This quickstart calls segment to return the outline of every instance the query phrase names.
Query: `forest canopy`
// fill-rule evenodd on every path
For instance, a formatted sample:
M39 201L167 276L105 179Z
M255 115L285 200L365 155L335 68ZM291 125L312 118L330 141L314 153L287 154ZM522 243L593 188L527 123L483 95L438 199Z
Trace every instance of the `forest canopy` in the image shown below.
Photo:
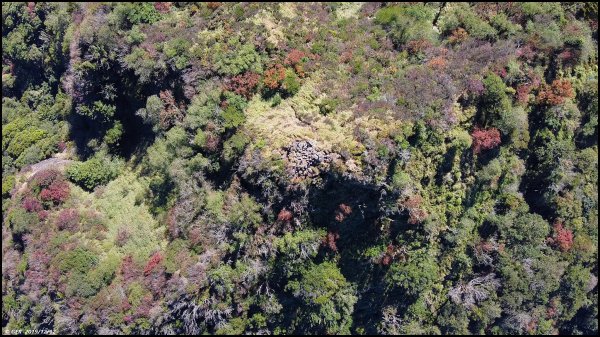
M2 331L8 335L34 331L61 334L496 334L598 334L598 6L590 2L374 3L68 2L2 2Z

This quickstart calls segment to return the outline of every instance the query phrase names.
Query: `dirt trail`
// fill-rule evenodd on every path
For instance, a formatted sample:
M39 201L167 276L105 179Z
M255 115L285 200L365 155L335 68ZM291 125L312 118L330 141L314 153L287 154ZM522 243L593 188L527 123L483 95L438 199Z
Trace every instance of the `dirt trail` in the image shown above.
M55 157L50 158L32 165L27 170L23 172L25 177L28 179L36 173L44 170L51 169L55 169L61 171L69 164L73 161L72 160Z
M74 161L66 158L69 156L67 152L63 152L52 155L53 157L46 159L35 164L29 166L23 169L19 174L20 178L21 179L17 179L23 183L18 187L19 193L23 191L27 186L27 181L36 173L44 170L53 169L60 171L64 171L64 168Z

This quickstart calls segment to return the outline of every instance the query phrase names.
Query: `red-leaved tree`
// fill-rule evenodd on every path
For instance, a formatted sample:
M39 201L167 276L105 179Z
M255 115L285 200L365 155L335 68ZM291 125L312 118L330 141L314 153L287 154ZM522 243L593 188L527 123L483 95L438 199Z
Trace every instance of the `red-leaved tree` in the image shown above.
M558 220L554 225L554 242L562 252L567 252L572 247L573 243L573 234L571 230L564 228L563 223Z
M152 256L146 265L144 269L144 275L148 275L159 265L163 258L162 254L159 252L155 252Z
M40 196L41 200L46 201L50 201L55 204L59 204L65 201L69 197L70 193L70 189L69 185L66 181L60 180L56 180L51 185L44 189L40 192Z
M473 141L472 145L474 153L477 154L484 150L492 149L500 145L501 141L500 136L500 132L495 128L483 129L477 127L471 134Z

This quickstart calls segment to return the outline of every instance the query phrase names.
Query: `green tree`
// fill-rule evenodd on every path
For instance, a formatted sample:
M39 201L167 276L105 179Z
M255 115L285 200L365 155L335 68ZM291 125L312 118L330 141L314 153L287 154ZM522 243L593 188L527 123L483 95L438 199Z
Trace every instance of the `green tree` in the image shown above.
M348 282L334 263L330 262L324 262L320 264L311 265L302 272L299 280L291 280L285 288L301 301L301 305L298 309L301 322L298 323L298 332L305 333L349 334L352 321L353 307L357 300L353 286Z
M386 276L387 284L393 287L398 287L404 291L408 296L417 296L421 293L430 290L433 284L438 278L439 269L438 264L435 259L425 250L418 250L410 253L409 258L406 262L397 261L392 264Z

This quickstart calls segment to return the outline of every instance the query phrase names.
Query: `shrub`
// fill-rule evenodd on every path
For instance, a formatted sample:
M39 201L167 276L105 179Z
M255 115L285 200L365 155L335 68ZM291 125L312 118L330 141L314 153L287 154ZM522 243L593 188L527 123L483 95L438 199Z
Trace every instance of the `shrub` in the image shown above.
M223 118L223 125L225 128L232 129L236 128L245 123L246 117L243 112L243 111L239 109L232 105L229 105L223 112L222 116Z
M99 260L97 255L89 250L84 248L79 247L69 251L63 251L57 254L55 258L60 271L64 273L68 273L85 274L97 264Z
M124 65L129 69L133 70L138 77L141 83L147 83L156 78L161 78L167 72L167 66L165 62L156 62L152 57L149 52L144 49L139 47L134 47L130 54L124 57Z
M146 107L138 110L135 114L142 118L144 122L150 125L155 126L159 123L160 117L160 113L163 109L163 103L161 99L156 95L152 95L147 98L146 103Z
M539 214L531 213L527 213L520 216L515 219L511 218L501 217L490 218L495 225L499 228L502 238L509 244L514 246L533 245L533 246L543 244L547 237L550 231L550 226Z
M10 155L15 158L19 157L25 150L39 141L47 137L47 132L43 130L33 127L31 127L18 133L13 137L10 143L6 149L6 152Z
M502 115L511 109L511 102L506 93L506 86L500 77L495 74L491 73L483 80L485 90L480 99L483 121L484 125L489 125L494 123L500 119Z
M40 190L49 186L54 182L62 179L62 174L58 171L51 169L45 170L36 172L31 179L32 189L36 190Z
M474 11L474 7L472 5L465 3L455 4L455 5L441 17L439 24L443 33L448 34L459 29L463 29L468 35L480 40L492 40L496 38L498 32L490 24ZM498 22L500 22L502 18L498 18Z
M438 276L438 271L439 269L435 259L424 252L411 252L409 260L405 262L401 263L396 262L391 264L391 266L387 276L389 283L400 287L408 296L415 296L419 294L425 289L429 289Z
M103 160L99 157L94 157L84 162L75 163L68 167L67 172L67 176L69 179L83 188L91 191L96 187L107 183L118 175L118 171L114 163L110 163L106 160Z
M81 105L77 106L76 111L79 115L87 117L94 121L105 122L112 120L116 111L116 106L105 103L101 101L96 101L90 105Z
M230 162L241 155L246 147L250 140L248 136L241 132L237 132L223 144L223 157L226 161Z
M228 221L238 228L258 228L262 223L262 217L260 213L261 207L251 196L244 193L239 199L229 205L230 211L228 214Z
M235 37L228 41L227 46L220 46L214 54L213 63L220 74L225 75L234 76L249 71L257 73L262 73L262 58L253 45L249 43L240 46L239 40Z
M76 296L85 298L93 296L97 293L97 288L96 290L93 283L85 274L79 273L75 273L70 275L68 279L65 291L65 295L68 297L74 297Z
M142 23L153 23L160 19L160 14L158 10L157 6L151 3L122 3L119 8L116 8L115 11L119 11L123 13L130 25L134 25Z
M275 107L281 104L282 100L281 95L278 93L276 93L273 97L271 103L271 107Z
M104 137L104 143L105 143L110 146L118 146L121 138L123 134L123 127L121 123L122 122L117 121L113 124L115 125L107 131Z
M15 176L13 175L7 175L3 174L2 183L2 197L5 198L9 196L15 184Z
M286 92L287 94L291 95L295 95L299 90L301 85L298 77L294 71L290 69L286 69L285 72L285 76L282 83L282 87Z
M44 209L43 208L43 207L39 200L31 196L28 196L23 199L22 205L25 210L29 212L38 212Z
M380 24L388 31L393 42L396 47L402 47L410 41L423 41L432 42L436 41L437 37L432 24L434 15L432 7L423 5L414 5L410 6L392 6L383 8L376 13L375 19L376 23Z
M188 248L188 241L180 239L176 239L170 243L166 250L164 260L165 271L170 274L172 274L179 270L185 269L184 265L187 263L190 256Z
M325 98L317 105L319 106L319 110L322 115L327 115L335 111L335 110L339 104L339 100L334 98Z
M324 262L317 265L312 265L301 272L301 279L288 282L286 289L291 291L295 297L302 301L304 305L300 308L301 312L299 317L307 320L301 325L299 333L304 334L314 333L319 334L349 334L352 323L352 311L357 299L354 293L355 291L336 265L331 262Z
M189 59L188 52L191 45L190 40L183 38L176 38L164 43L163 51L169 62L176 70L181 70L187 67Z
M37 214L28 212L24 209L20 207L15 207L9 211L6 220L11 228L14 235L22 235L26 233L31 231L31 228L39 222L39 218Z
M73 231L77 229L79 225L80 219L78 211L75 209L68 208L70 209L63 209L58 215L56 222L57 226L59 230L66 230Z

